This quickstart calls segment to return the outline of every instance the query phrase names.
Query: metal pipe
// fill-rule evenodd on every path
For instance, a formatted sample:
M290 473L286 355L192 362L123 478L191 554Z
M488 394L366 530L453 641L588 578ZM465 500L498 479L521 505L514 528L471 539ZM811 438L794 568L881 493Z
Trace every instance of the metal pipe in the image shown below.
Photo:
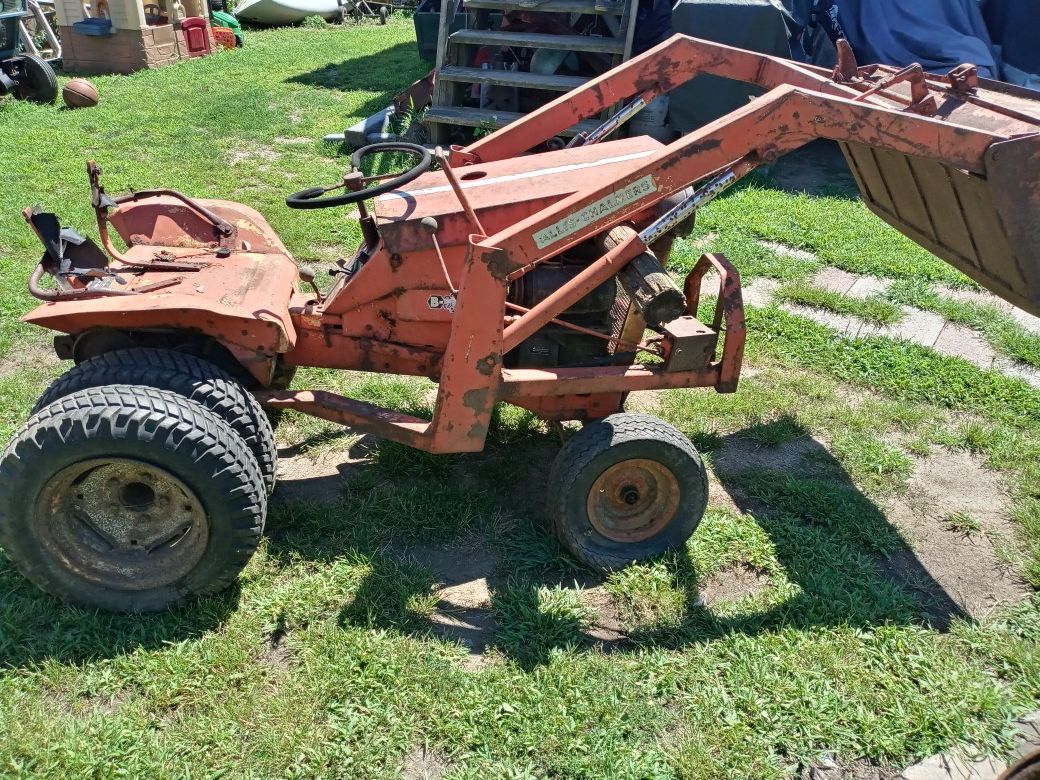
M215 213L201 205L191 198L177 191L169 189L154 189L134 192L114 197L113 200L117 205L127 202L146 198L167 196L176 198L209 221L225 236L230 235L234 230L233 226Z
M604 333L556 318L553 318L548 322L581 334L587 335L611 342L615 341L615 337ZM655 354L654 352L642 343L632 343L618 339L617 344L622 345ZM505 306L510 309L517 311L523 314L529 313L531 310L523 306L506 301Z
M484 236L486 233L462 188L461 184L455 174L447 158L442 149L438 146L434 154L440 162L441 167L464 211L471 224L477 229L474 231Z
M112 288L102 290L82 288L48 290L40 287L39 284L45 271L42 262L36 266L30 277L28 287L30 294L37 299L45 301L53 301L75 299L84 299L115 296L137 295L141 291L135 290L124 290Z

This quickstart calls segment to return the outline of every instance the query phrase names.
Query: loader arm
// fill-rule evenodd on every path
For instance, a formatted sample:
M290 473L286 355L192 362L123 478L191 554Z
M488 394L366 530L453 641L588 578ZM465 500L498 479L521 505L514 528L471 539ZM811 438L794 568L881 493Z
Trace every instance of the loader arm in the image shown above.
M944 79L928 76L917 68L860 67L856 79L839 83L827 71L677 34L658 46L483 139L452 152L455 163L482 162L518 154L608 106L641 95L645 100L704 73L733 78L770 89L765 95L639 161L614 183L579 192L479 243L483 250L498 249L496 263L507 273L550 258L689 185L738 162L745 172L821 137L840 142L868 207L890 224L1001 297L1033 313L1040 314L1040 95L979 80L970 66L961 66Z
M696 182L707 197L755 168L820 137L840 142L868 206L889 223L1003 298L1040 314L1040 96L981 82L970 65L953 71L945 80L926 76L919 68L843 67L839 74L684 36L675 37L469 146L453 148L448 159L453 166L487 166L521 154L607 107L632 100L645 102L702 73L730 77L764 87L768 92L742 107L666 146L623 157L602 156L619 172L607 179L592 177L580 189L503 228L483 236L481 222L469 215L470 234L441 370L434 419L429 422L310 395L268 394L262 399L270 406L289 406L438 452L481 449L496 400L531 403L544 412L557 399L672 387L712 386L721 392L735 391L743 347L744 322L737 270L717 258L701 258L723 272L714 331L726 330L723 353L698 370L671 370L665 365L529 368L506 368L503 357L641 254L659 233L631 229L657 203ZM507 318L506 293L513 281L561 253L616 228L627 236L536 306ZM465 187L509 186L512 176L486 177L479 169L473 184L453 187L463 212L472 216ZM699 275L687 278L687 315L695 317Z
M454 152L453 162L460 164L475 160L486 162L517 156L568 129L576 123L639 94L646 94L648 101L700 75L715 75L754 85L769 90L782 86L798 87L831 96L862 100L868 104L898 109L913 107L913 95L893 84L864 96L881 82L900 72L894 68L874 65L859 69L863 79L842 83L835 81L832 71L684 35L677 34L657 46L552 101L512 123ZM999 115L997 130L1005 137L1040 131L1040 107L1035 96L1008 99L1007 94L1027 91L982 80L983 86L994 87L973 96L957 109L957 123L970 127L977 122L994 122L990 114ZM913 78L934 91L944 93L959 92L963 101L966 90L952 90L953 81L921 73Z

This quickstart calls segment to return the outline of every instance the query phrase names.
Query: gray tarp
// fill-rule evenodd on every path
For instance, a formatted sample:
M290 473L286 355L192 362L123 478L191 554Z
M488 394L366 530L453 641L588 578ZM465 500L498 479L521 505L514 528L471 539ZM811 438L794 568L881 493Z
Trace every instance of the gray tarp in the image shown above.
M944 73L964 62L978 65L981 74L1040 89L1040 0L984 0L980 7L979 0L838 0L843 23L861 65L879 63L901 66L918 61L931 72ZM807 24L812 0L679 0L672 10L673 31L769 54L791 57L789 38ZM684 134L740 106L761 91L739 83L713 77L701 77L673 91L668 115L671 128ZM812 62L830 67L834 64L834 49L820 28L812 34ZM995 47L986 25L991 25ZM999 62L1002 49L1006 62Z
M786 57L790 55L787 21L789 17L780 0L680 0L672 10L672 31L746 49ZM732 80L703 75L670 92L669 123L673 130L685 133L719 117L746 103L750 97L762 94L760 90Z

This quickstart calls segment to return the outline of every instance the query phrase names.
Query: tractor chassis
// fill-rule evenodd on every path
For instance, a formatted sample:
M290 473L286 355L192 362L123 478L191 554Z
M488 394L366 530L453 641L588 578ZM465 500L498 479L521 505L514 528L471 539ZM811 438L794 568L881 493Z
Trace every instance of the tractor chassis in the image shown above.
M0 544L23 572L47 591L88 606L122 610L159 609L192 593L217 592L236 576L259 541L277 463L274 433L259 406L302 412L432 453L483 450L497 402L519 405L552 422L576 419L588 423L564 443L548 474L549 515L556 535L581 563L605 571L682 548L707 508L708 472L686 435L659 419L621 411L632 391L702 387L730 393L737 389L746 338L739 273L723 255L703 254L679 287L664 269L674 239L684 234L696 210L751 171L818 138L839 142L869 209L910 238L1013 304L1040 315L1040 96L980 80L970 65L939 78L912 68L858 67L845 46L833 72L682 36L675 37L469 146L435 151L397 141L359 149L342 181L289 196L293 209L358 205L363 242L354 255L339 262L331 290L321 292L310 269L299 267L262 216L245 205L155 190L107 196L95 165L88 166L101 247L37 208L23 213L46 247L29 288L43 302L23 319L57 332L56 351L78 364L52 385L0 460ZM621 123L655 98L701 73L735 78L766 90L745 106L667 145L646 137L606 140ZM353 399L319 388L285 389L298 366L427 377L438 384L431 420ZM378 151L414 154L420 162L397 178L362 173L361 156ZM593 132L560 149L553 141L577 122L620 103L625 107ZM699 320L703 292L718 292L708 320ZM142 554L167 559L166 567L139 566ZM109 460L81 474L75 468L100 454ZM128 247L116 249L110 226Z

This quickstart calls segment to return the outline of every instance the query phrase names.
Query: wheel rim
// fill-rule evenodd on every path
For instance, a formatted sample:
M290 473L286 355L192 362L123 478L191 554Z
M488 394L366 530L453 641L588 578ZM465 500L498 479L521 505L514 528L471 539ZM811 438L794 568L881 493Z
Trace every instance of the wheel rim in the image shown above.
M181 580L199 563L208 542L209 522L202 505L192 490L173 474L157 466L133 459L109 458L88 460L64 468L47 481L36 502L36 517L45 547L77 576L105 587L127 590L143 590L166 586Z
M615 541L627 543L645 540L662 531L674 519L680 500L680 490L678 481L672 471L658 461L646 459L630 459L615 464L606 469L591 486L587 501L588 517L594 529L604 536Z

